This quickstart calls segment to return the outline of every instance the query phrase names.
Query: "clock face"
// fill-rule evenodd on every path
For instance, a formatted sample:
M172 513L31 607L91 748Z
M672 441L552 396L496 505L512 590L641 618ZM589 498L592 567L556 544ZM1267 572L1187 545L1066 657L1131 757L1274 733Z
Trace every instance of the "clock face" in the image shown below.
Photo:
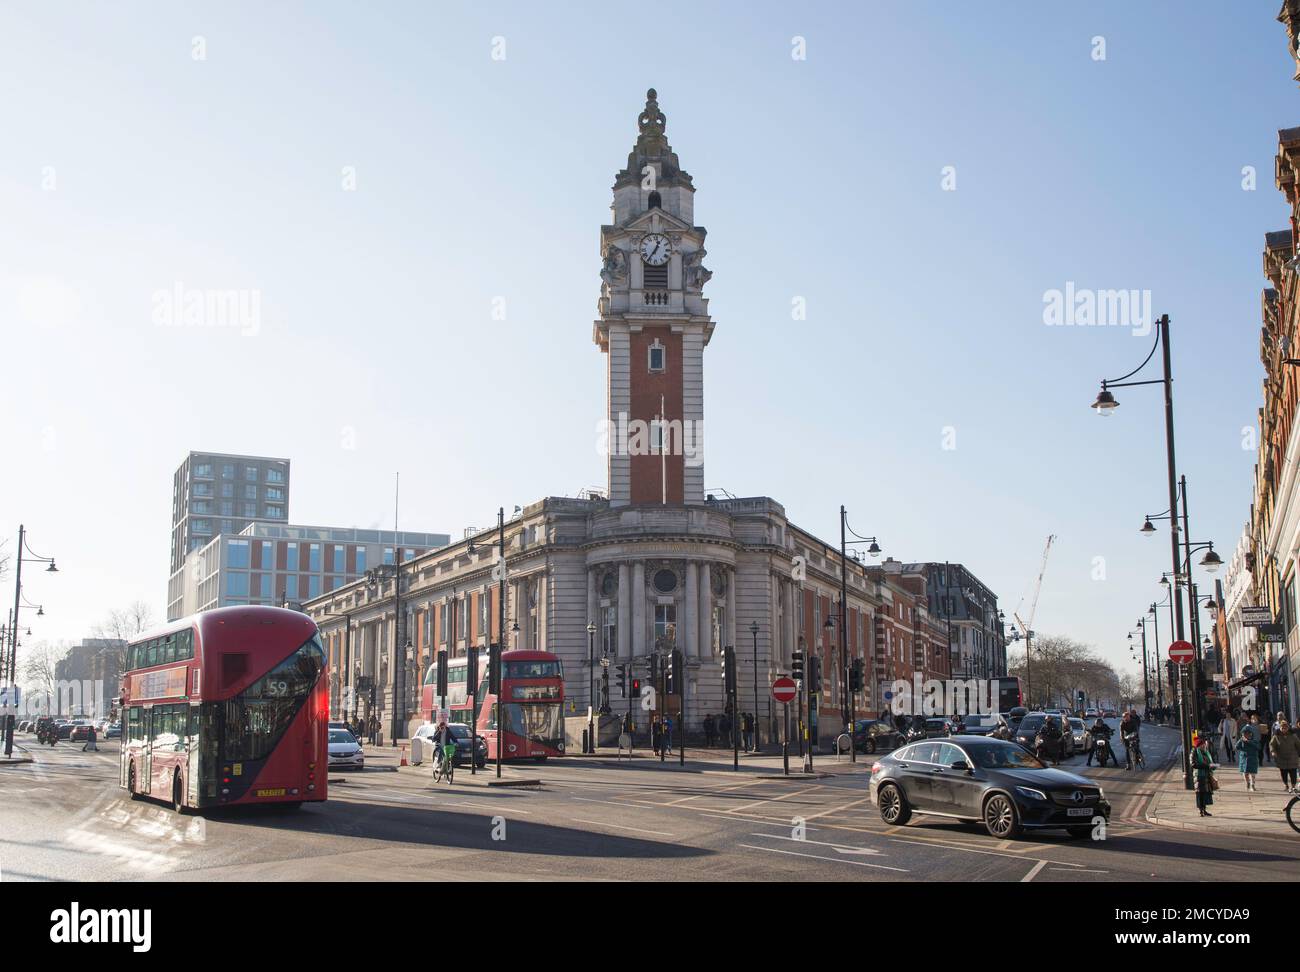
M661 266L668 261L670 254L670 242L666 237L660 234L650 234L642 238L640 252L645 262L652 266Z

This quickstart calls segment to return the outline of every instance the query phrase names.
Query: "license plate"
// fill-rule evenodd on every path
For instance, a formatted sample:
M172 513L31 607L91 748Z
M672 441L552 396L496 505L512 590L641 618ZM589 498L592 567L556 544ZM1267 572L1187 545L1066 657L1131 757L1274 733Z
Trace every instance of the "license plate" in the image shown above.
M286 795L286 788L267 788L265 789L259 789L254 792L257 797L277 797Z
M1095 812L1092 808L1088 808L1069 808L1066 815L1073 817L1090 816Z

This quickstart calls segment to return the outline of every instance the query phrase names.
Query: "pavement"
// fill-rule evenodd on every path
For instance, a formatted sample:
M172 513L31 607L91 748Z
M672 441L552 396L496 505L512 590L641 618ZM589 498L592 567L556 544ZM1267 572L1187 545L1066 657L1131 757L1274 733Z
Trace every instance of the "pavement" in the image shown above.
M1154 794L1145 816L1148 821L1160 826L1213 834L1221 834L1300 841L1300 837L1286 821L1285 809L1292 796L1284 790L1278 771L1272 764L1262 765L1256 779L1257 790L1248 792L1234 762L1224 761L1216 775L1221 787L1214 794L1209 817L1201 817L1196 807L1194 791L1185 788L1180 746L1177 762L1163 773L1158 791Z

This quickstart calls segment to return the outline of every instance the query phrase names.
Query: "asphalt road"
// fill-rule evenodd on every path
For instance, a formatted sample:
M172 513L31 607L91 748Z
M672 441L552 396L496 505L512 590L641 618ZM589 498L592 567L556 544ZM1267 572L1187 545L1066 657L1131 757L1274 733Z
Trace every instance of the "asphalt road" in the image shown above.
M1102 782L1116 810L1105 841L1075 840L1052 834L1019 841L996 841L977 827L920 818L903 828L885 826L868 797L869 760L854 766L823 756L818 767L831 775L815 780L732 772L729 762L690 761L685 769L645 758L619 764L576 756L526 771L543 781L536 789L499 789L468 785L467 770L459 770L456 785L433 785L424 771L370 769L330 785L330 801L292 812L265 808L179 817L163 804L130 800L117 786L117 747L94 754L63 742L53 749L30 747L39 761L0 769L0 880L501 880L558 879L758 881L1117 881L1295 880L1300 877L1300 841L1208 835L1153 827L1141 817L1157 777L1113 768L1086 771ZM1174 731L1147 727L1143 745L1152 768L1171 756L1178 739ZM1067 765L1082 770L1082 756Z

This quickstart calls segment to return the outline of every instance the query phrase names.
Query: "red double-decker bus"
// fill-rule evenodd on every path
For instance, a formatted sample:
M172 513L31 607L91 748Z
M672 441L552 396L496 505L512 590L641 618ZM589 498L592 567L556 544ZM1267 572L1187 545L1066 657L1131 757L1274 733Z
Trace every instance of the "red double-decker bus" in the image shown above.
M474 711L468 683L469 660L463 656L448 661L448 719L468 725L487 742L489 760L497 759L498 711L504 723L502 760L543 759L564 755L563 699L564 691L562 663L556 654L544 651L517 650L502 652L501 699L489 693L488 652L480 652L477 659L479 681L478 712ZM432 721L439 701L435 698L437 666L433 664L426 673L422 690L421 711L425 721Z
M210 610L147 633L129 645L121 687L122 737L120 783L134 798L147 796L170 801L176 810L259 803L297 804L327 799L328 743L328 696L324 651L314 622L303 613L272 607L248 606Z

